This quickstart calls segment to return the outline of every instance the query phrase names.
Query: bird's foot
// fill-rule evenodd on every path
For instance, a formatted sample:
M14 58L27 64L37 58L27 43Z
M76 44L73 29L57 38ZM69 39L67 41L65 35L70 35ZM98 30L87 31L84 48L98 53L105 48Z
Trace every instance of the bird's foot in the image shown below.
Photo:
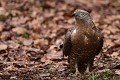
M69 76L80 76L82 75L78 72L74 72L76 73L70 73Z
M76 71L75 74L77 76L81 76L80 72Z
M73 76L80 76L82 74L78 71L77 67L76 69L71 69L70 71L70 75Z
M75 70L73 69L69 71L71 72L69 73L75 73Z
M86 72L83 74L88 75L92 74L90 73L92 72Z
M69 72L69 76L75 76L75 70L73 69L69 69L68 72Z
M87 66L85 73L86 74L91 74L92 68L93 67Z

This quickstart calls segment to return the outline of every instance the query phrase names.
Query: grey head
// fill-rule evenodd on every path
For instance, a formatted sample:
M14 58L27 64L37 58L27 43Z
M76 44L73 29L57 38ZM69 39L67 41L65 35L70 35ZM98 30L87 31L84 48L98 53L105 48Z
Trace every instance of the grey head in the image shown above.
M86 11L84 10L78 9L74 11L73 14L77 22L78 21L85 22L85 23L89 23L91 20L90 14Z

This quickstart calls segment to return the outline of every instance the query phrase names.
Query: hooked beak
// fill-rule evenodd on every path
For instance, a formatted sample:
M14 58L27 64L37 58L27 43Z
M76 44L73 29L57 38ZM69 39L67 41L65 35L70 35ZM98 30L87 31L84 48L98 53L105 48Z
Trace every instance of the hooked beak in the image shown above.
M73 11L72 16L75 16L76 14L76 12L74 12Z

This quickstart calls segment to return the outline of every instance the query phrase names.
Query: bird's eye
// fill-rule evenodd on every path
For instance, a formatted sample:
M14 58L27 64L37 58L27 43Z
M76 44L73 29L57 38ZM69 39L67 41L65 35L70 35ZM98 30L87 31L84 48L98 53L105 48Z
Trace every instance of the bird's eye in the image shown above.
M84 11L83 13L81 13L82 16L86 16L85 15Z

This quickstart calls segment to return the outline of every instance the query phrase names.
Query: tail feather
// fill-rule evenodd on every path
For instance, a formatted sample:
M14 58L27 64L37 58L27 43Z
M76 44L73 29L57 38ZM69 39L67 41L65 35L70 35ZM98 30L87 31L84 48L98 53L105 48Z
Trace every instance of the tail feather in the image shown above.
M82 74L86 71L87 65L88 64L82 63L78 63L77 65L78 71Z

